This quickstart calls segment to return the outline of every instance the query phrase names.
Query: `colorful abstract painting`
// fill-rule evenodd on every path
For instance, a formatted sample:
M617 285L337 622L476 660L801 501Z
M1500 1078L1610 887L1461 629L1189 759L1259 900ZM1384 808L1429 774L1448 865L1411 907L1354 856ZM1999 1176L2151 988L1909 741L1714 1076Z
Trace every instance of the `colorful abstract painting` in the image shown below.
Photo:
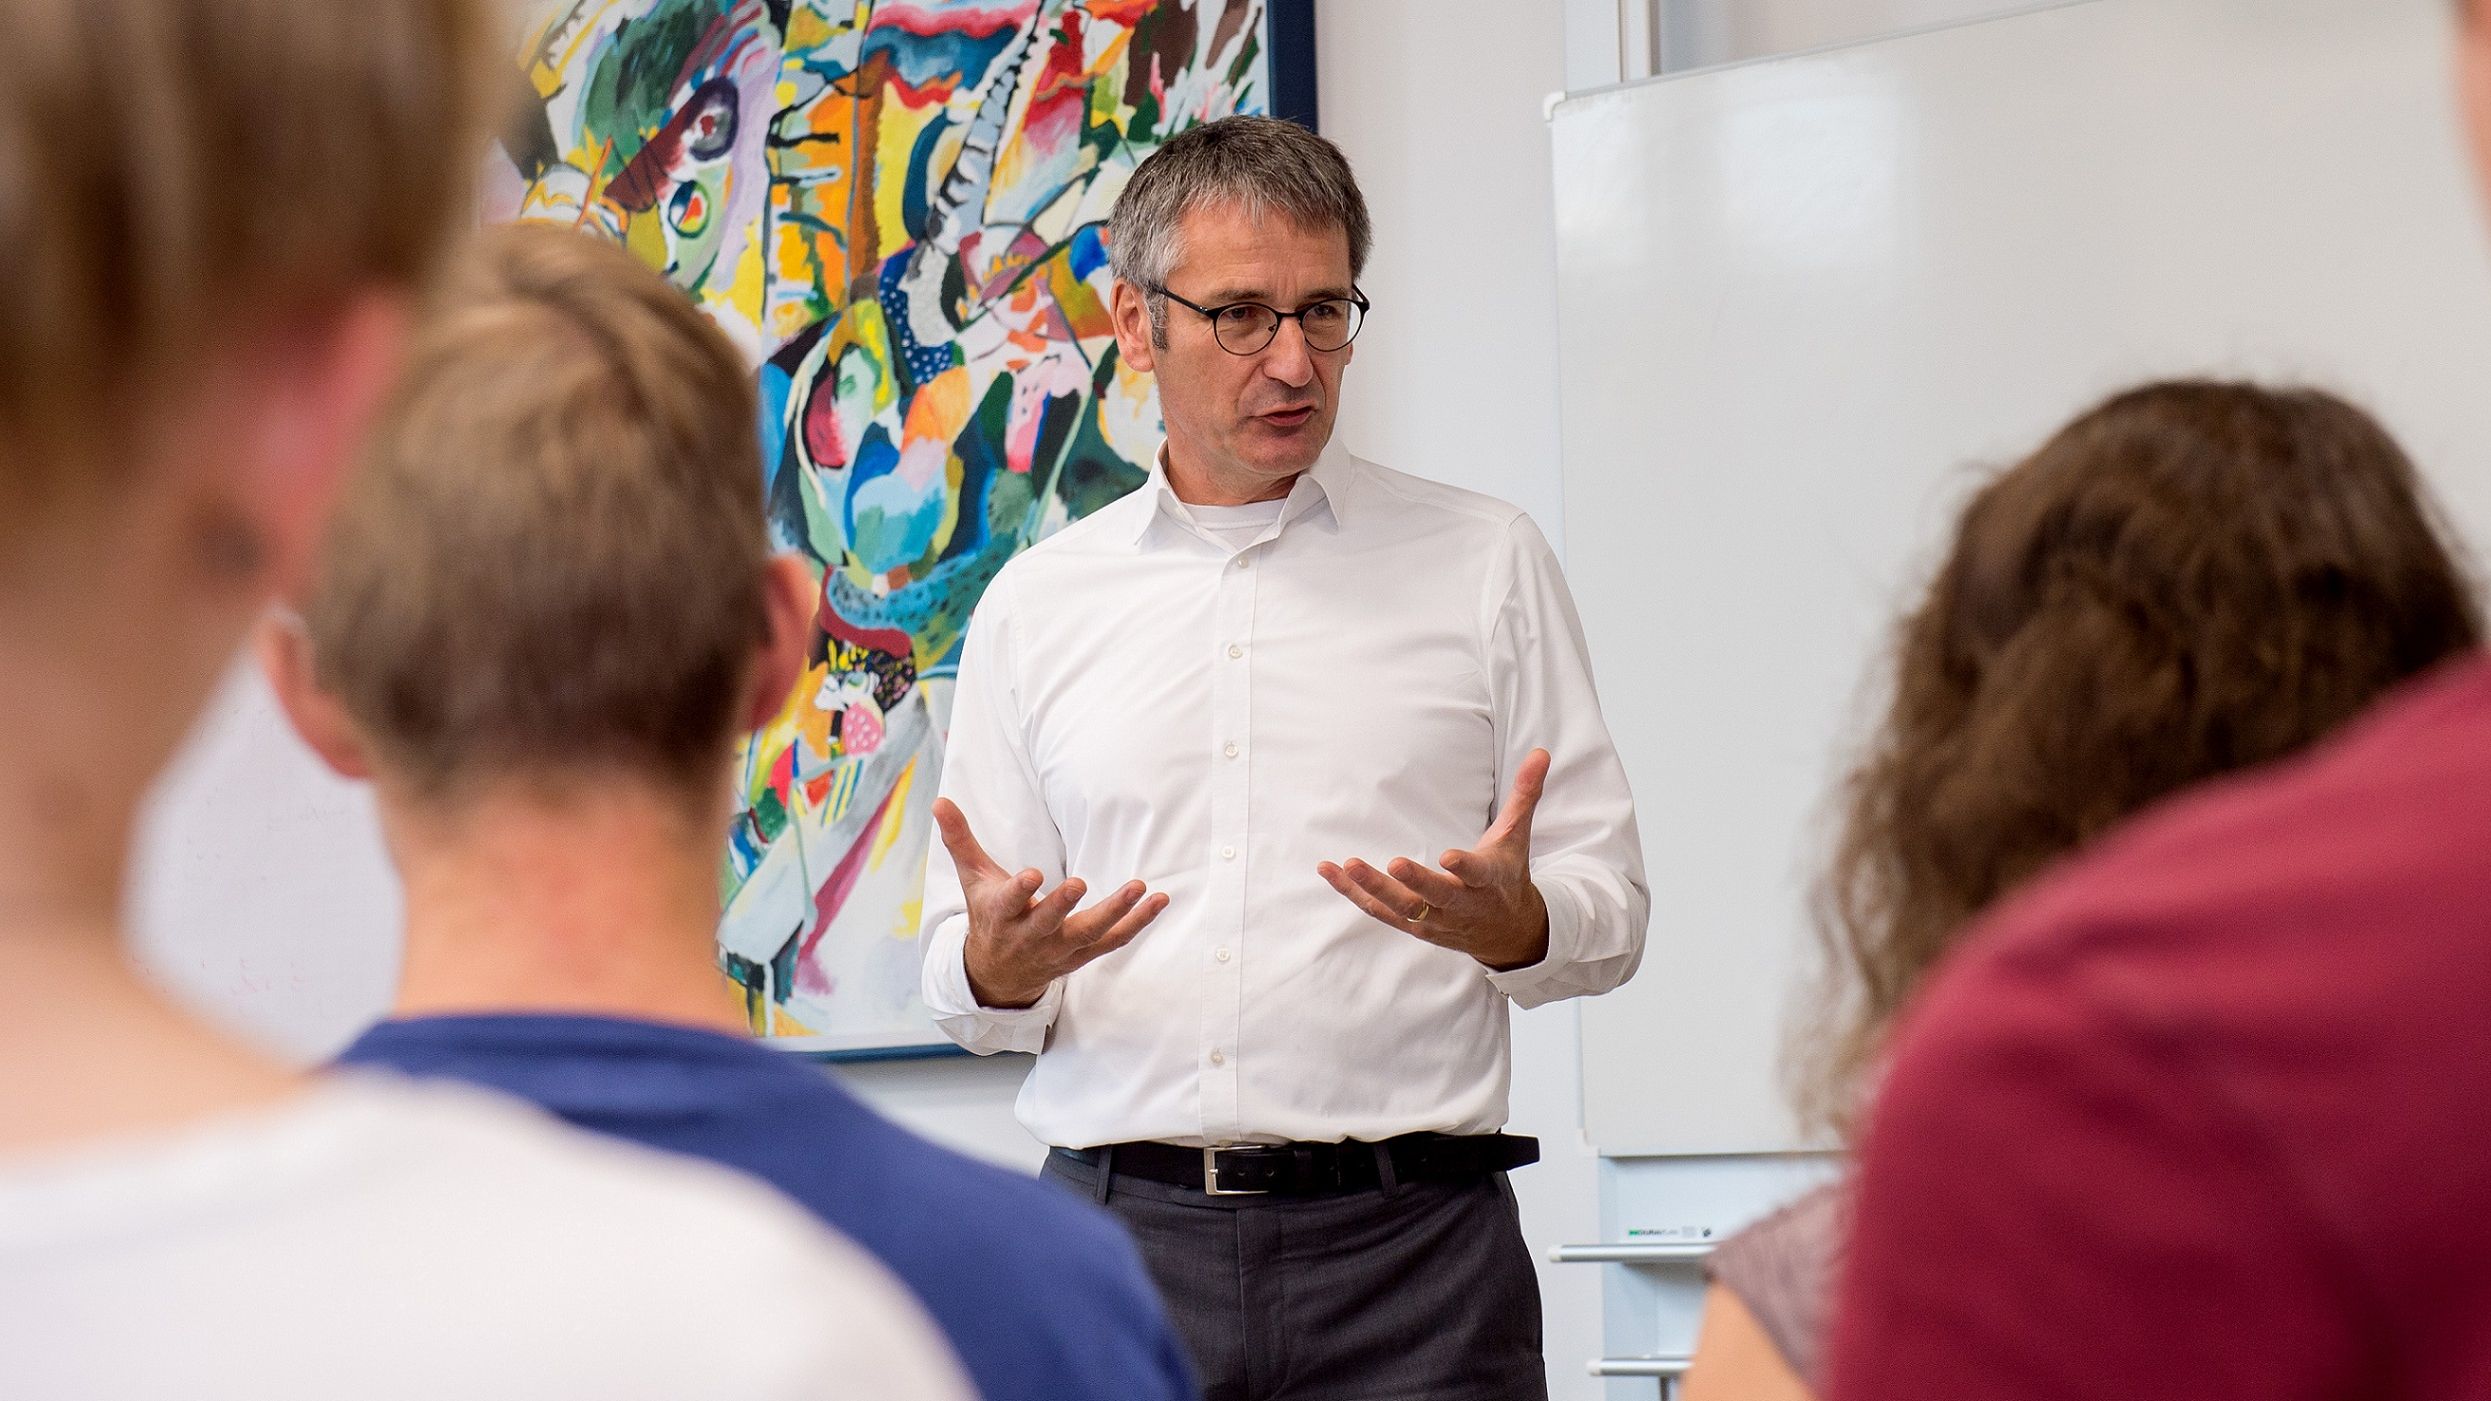
M744 991L755 1032L822 1049L887 1048L940 1041L917 995L923 876L953 676L971 608L1010 556L1140 484L1161 428L1148 381L1119 364L1107 316L1106 214L1135 165L1174 132L1228 113L1269 111L1270 43L1264 0L583 0L540 9L521 56L533 102L495 173L494 214L595 229L662 270L750 352L761 382L767 499L777 543L812 560L822 585L810 670L778 719L746 750L722 875L721 967Z

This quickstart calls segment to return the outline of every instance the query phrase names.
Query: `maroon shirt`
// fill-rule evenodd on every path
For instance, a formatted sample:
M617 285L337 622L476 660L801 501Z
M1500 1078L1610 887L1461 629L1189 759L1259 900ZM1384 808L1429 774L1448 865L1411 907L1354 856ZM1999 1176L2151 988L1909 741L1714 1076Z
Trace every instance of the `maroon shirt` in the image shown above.
M1903 1033L1864 1147L1853 1249L1835 1318L1832 1401L1964 1401L2491 1398L2491 663L2472 662L2402 695L2311 756L2209 788L2157 811L2010 903L1935 982Z

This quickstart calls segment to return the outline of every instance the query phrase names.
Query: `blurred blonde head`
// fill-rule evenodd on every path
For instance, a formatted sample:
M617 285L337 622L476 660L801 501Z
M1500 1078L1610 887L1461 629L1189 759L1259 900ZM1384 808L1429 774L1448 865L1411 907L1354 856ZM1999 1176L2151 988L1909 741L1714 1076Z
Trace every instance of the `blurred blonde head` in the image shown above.
M335 313L362 291L419 289L471 212L481 97L490 76L491 13L479 0L0 0L0 241L11 270L0 282L0 552L28 531L124 489L146 460L147 437L209 372L218 354Z
M0 805L0 859L17 867L21 901L109 923L141 795L186 734L260 609L298 584L363 429L385 394L420 299L472 212L499 23L489 0L0 0L0 486Z

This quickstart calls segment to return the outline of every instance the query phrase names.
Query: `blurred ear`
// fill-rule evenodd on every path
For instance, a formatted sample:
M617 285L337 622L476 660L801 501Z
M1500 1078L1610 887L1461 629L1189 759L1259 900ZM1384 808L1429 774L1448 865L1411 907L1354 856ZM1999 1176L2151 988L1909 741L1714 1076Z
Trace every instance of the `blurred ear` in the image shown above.
M260 382L252 388L250 428L239 483L240 505L258 535L269 589L280 597L296 598L307 583L310 564L345 477L399 370L413 315L404 296L375 291L358 296L330 315L305 320L280 331L256 367Z
M2455 60L2459 105L2478 179L2486 199L2491 199L2491 0L2459 0Z
M1147 373L1155 371L1155 347L1147 296L1137 287L1118 278L1114 283L1111 295L1111 316L1122 362L1136 371Z
M373 772L363 740L343 706L316 682L312 644L298 619L274 609L255 627L252 642L258 663L297 735L333 770L347 779L368 780Z
M769 628L756 654L746 699L744 727L747 731L762 729L782 712L791 693L803 675L813 633L819 587L801 556L783 553L769 560L764 580L764 602Z

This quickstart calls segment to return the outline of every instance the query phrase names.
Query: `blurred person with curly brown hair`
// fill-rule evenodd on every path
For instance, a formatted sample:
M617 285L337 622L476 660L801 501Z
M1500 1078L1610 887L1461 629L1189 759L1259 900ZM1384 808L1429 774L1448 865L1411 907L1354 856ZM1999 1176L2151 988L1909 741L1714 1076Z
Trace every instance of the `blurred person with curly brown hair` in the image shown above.
M2126 391L2077 418L2031 457L1987 482L1962 510L1949 556L1898 634L1888 713L1846 786L1842 828L1819 898L1825 960L1819 1016L1799 1041L1801 1109L1819 1127L1846 1136L1896 1016L1984 908L2142 809L2192 784L2285 757L2327 734L2406 680L2476 645L2480 627L2467 582L2405 453L2369 415L2326 392L2173 381ZM1846 1231L1844 1191L1828 1186L1731 1239L1719 1250L1687 1401L1807 1397L1820 1387L1826 1309Z

